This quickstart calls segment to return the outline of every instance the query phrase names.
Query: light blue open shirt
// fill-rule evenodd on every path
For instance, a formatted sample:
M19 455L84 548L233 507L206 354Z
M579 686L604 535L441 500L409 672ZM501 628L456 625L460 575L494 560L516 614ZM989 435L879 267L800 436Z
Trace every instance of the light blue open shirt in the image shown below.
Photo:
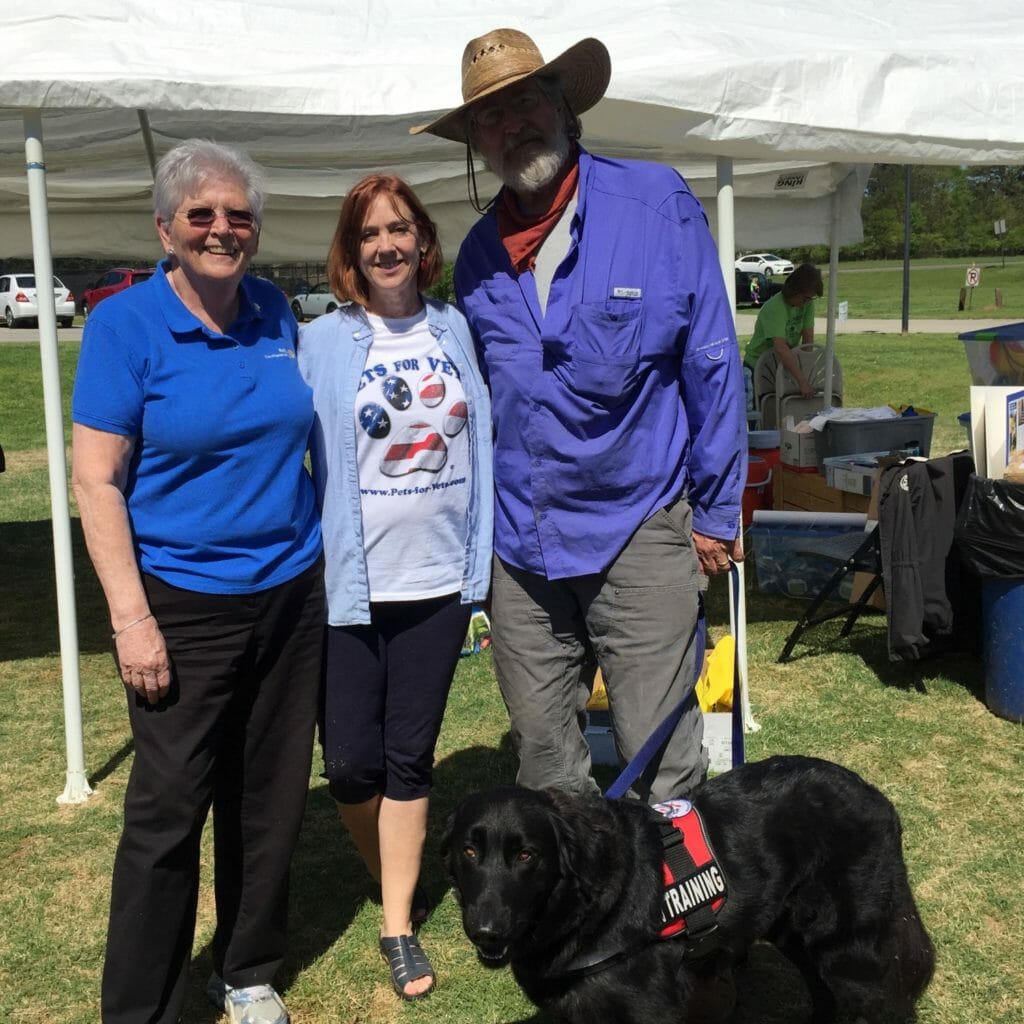
M298 362L302 378L313 388L315 415L310 444L313 478L322 519L329 624L335 626L370 623L370 591L364 551L354 412L357 392L374 333L360 306L351 303L300 328ZM493 531L493 494L490 402L478 368L470 332L462 314L451 305L424 298L428 328L458 372L467 398L470 439L471 481L467 535L461 595L462 604L485 600L489 589Z

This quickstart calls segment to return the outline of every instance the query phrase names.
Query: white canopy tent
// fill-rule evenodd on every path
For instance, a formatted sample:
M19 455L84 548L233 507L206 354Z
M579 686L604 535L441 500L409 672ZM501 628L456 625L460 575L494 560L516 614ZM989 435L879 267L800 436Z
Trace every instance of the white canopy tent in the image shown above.
M709 205L728 285L736 237L749 246L831 241L834 267L838 243L856 240L863 165L872 161L989 164L1024 160L1024 12L1015 1L995 0L980 11L951 2L847 0L842 4L796 0L774 13L752 0L715 0L695 10L661 2L632 12L609 0L553 5L526 0L515 6L465 0L376 0L339 7L335 0L180 0L171 6L99 0L74 11L55 0L39 0L29 9L3 15L5 62L0 72L0 200L0 256L27 253L26 198L31 212L31 246L40 280L52 274L51 236L62 253L152 253L148 215L148 162L179 139L197 134L242 143L268 170L271 195L262 256L321 256L344 184L379 166L396 167L415 185L441 223L449 252L474 215L462 201L463 153L450 142L408 138L405 129L456 102L462 46L469 38L501 24L529 31L550 58L587 34L603 39L611 52L613 73L608 95L586 118L586 142L596 150L680 165ZM43 309L40 320L69 756L67 801L88 794L82 753L66 477L54 313ZM780 183L802 176L802 186L745 191L755 179ZM715 158L715 190L699 162Z
M260 250L261 263L324 259L343 195L369 170L397 169L413 186L441 228L443 248L452 255L477 215L468 201L464 151L448 141L408 135L411 115L357 118L245 113L148 111L142 119L135 110L73 110L43 111L49 220L54 254L150 258L159 251L153 226L148 141L158 156L182 139L199 136L242 146L267 170L268 200ZM733 163L737 243L747 249L829 242L830 197L840 189L840 245L861 240L859 205L868 166L805 160L787 162L756 160ZM21 112L0 110L0 257L31 255ZM706 206L714 229L717 218L714 202L718 189L716 163L665 145L652 157L676 165ZM597 152L624 156L634 151L627 132L620 130L601 136L587 132L587 143ZM497 192L498 181L478 167L479 192L485 197Z

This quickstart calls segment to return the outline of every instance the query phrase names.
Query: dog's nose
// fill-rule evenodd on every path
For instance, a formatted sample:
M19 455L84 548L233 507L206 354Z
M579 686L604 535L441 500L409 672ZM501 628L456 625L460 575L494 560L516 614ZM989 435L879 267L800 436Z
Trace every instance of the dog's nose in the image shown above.
M486 956L502 956L507 949L507 940L504 934L485 926L474 931L470 938L479 951Z

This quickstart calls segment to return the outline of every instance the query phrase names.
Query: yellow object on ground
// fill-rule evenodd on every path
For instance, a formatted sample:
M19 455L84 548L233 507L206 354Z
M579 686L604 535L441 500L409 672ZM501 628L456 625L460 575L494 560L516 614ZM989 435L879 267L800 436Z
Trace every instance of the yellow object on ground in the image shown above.
M730 635L726 635L711 650L706 652L704 666L696 686L696 692L701 709L706 713L729 710L732 706L733 686L733 669L735 658L735 639Z
M593 688L591 694L586 706L586 710L604 710L608 709L608 698L602 675L600 669L597 668Z

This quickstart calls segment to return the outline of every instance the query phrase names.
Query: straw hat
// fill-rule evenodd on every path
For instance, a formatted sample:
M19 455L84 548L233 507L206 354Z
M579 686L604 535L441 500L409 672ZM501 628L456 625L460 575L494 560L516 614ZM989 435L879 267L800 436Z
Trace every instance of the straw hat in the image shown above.
M610 79L610 57L604 44L593 38L583 39L546 64L534 41L523 32L506 28L494 30L468 42L462 60L462 90L463 104L428 124L410 128L411 135L426 132L458 142L466 142L467 109L474 102L529 77L544 74L557 79L570 109L576 116L593 107L603 96Z

